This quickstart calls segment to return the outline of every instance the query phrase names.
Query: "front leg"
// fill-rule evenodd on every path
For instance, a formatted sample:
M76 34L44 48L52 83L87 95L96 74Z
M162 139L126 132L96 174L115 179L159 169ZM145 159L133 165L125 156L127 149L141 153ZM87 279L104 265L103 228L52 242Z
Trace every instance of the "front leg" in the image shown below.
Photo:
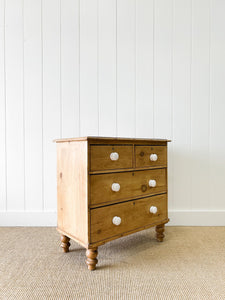
M155 228L156 232L156 237L157 241L162 242L163 242L164 234L164 225L166 224L159 224L161 225L157 225Z
M98 249L97 247L95 248L91 248L86 250L86 257L87 255L86 263L87 265L89 270L95 270L97 262L98 262L97 257L98 253Z
M66 236L62 234L61 235L61 246L63 250L64 253L69 252L70 243L69 242L70 240L71 239Z

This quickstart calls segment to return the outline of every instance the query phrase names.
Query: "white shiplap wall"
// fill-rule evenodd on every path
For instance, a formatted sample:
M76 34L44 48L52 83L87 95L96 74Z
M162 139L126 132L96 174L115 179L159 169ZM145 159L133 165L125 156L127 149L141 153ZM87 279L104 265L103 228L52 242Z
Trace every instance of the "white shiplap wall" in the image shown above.
M169 204L171 224L182 225L225 225L225 196L224 192L225 170L225 54L225 1L220 0L49 0L0 0L0 225L56 225L56 148L52 140L61 137L96 135L106 136L151 137L169 138L173 140L169 147Z

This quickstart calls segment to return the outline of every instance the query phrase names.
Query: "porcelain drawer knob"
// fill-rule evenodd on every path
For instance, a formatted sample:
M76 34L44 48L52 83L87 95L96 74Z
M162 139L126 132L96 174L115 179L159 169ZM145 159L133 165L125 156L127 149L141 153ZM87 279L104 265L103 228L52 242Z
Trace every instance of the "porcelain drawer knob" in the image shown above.
M150 157L150 161L157 161L158 157L157 154L151 154Z
M150 213L156 214L157 212L157 207L153 206L151 206L150 209Z
M121 218L117 216L114 216L112 220L112 223L117 226L119 226L121 223Z
M119 154L116 152L112 152L110 155L110 159L113 161L115 161L119 159Z
M117 192L120 190L120 184L118 183L113 183L111 189L112 187L112 191Z
M156 180L152 179L153 180L149 180L149 187L156 187Z

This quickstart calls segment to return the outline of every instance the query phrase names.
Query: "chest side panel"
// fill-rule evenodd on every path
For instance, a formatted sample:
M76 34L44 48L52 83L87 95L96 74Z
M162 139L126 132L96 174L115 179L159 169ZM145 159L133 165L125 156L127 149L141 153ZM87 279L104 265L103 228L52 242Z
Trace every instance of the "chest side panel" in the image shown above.
M78 142L72 142L58 143L57 146L57 205L58 211L57 215L58 219L58 229L61 230L84 244L88 244L88 193L87 182L88 178L87 167L87 141L80 141Z

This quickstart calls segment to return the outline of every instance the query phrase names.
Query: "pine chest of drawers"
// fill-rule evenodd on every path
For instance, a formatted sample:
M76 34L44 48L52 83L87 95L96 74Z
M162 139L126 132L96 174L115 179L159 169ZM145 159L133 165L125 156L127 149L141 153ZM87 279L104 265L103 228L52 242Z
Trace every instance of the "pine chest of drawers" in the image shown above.
M86 248L86 261L89 270L94 270L98 261L97 256L98 246L102 245L107 242L118 238L150 227L155 226L157 240L162 242L164 237L164 224L168 222L167 197L167 146L168 140L158 139L105 138L101 137L86 137L84 138L76 138L56 140L57 146L57 176L58 218L57 229L61 234L61 246L64 252L68 252L70 244L68 240L73 239Z

